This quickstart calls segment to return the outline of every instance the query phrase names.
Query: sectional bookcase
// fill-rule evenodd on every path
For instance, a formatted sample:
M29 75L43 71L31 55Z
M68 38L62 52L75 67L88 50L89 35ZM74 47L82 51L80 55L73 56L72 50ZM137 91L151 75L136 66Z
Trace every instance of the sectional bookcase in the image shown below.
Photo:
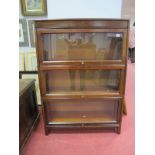
M127 62L128 38L129 21L121 19L63 19L59 20L35 20L37 57L38 61L38 68L41 94L42 106L44 120L45 134L48 134L50 130L99 129L113 131L120 133L121 129L122 112L125 106L124 101L126 76Z

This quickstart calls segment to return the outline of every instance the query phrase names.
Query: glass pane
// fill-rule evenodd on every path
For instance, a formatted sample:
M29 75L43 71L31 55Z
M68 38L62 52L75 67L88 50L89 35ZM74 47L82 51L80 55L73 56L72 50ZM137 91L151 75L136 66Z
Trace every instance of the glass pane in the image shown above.
M46 72L46 88L47 93L65 93L70 92L76 93L74 92L89 91L93 91L92 92L96 91L117 92L119 91L119 86L120 70L54 70Z
M63 124L70 123L101 123L116 122L117 120L118 101L116 100L111 100L91 99L82 99L84 100L79 99L73 100L74 99L70 99L66 100L54 100L46 104L47 105L48 121L50 124L54 123L59 123Z
M123 33L66 33L62 34L42 34L43 48L44 61L72 60L120 60L121 58L122 51L123 37Z

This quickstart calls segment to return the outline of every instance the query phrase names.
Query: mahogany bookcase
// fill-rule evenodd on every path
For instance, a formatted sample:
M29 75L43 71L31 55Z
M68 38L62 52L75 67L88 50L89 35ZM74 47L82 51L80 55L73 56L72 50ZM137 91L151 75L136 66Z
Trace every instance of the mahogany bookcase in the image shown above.
M44 120L45 134L47 135L50 130L57 130L84 129L98 129L118 132L120 134L123 109L126 112L124 101L127 66L128 36L129 20L117 19L60 19L58 20L36 20L35 22L37 55L39 79L40 85L42 105Z

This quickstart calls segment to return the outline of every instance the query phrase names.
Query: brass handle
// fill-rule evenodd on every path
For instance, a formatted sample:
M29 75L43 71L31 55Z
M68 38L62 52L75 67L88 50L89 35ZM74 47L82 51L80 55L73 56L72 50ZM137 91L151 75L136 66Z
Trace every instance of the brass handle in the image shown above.
M83 65L84 63L82 60L81 64Z

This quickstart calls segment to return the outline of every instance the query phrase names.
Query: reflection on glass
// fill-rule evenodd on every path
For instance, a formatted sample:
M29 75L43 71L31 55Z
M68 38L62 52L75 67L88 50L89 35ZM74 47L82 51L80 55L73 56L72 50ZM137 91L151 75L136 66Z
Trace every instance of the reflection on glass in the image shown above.
M102 60L119 60L121 59L122 47L123 42L122 41L123 34L121 33L65 33L63 34L43 34L42 37L43 45L44 61L48 61L67 60L95 60L93 59Z
M48 118L48 122L55 122L67 123L65 122L72 123L80 123L85 122L89 123L94 122L98 123L107 122L117 121L117 113L118 101L116 100L112 100L92 99L78 99L74 100L70 99L64 100L58 99L60 100L54 100L45 105L47 105Z
M90 91L109 91L114 92L119 91L119 86L120 70L54 70L52 71L46 72L46 81L47 93L54 93L59 92L59 93L67 92L71 92Z

